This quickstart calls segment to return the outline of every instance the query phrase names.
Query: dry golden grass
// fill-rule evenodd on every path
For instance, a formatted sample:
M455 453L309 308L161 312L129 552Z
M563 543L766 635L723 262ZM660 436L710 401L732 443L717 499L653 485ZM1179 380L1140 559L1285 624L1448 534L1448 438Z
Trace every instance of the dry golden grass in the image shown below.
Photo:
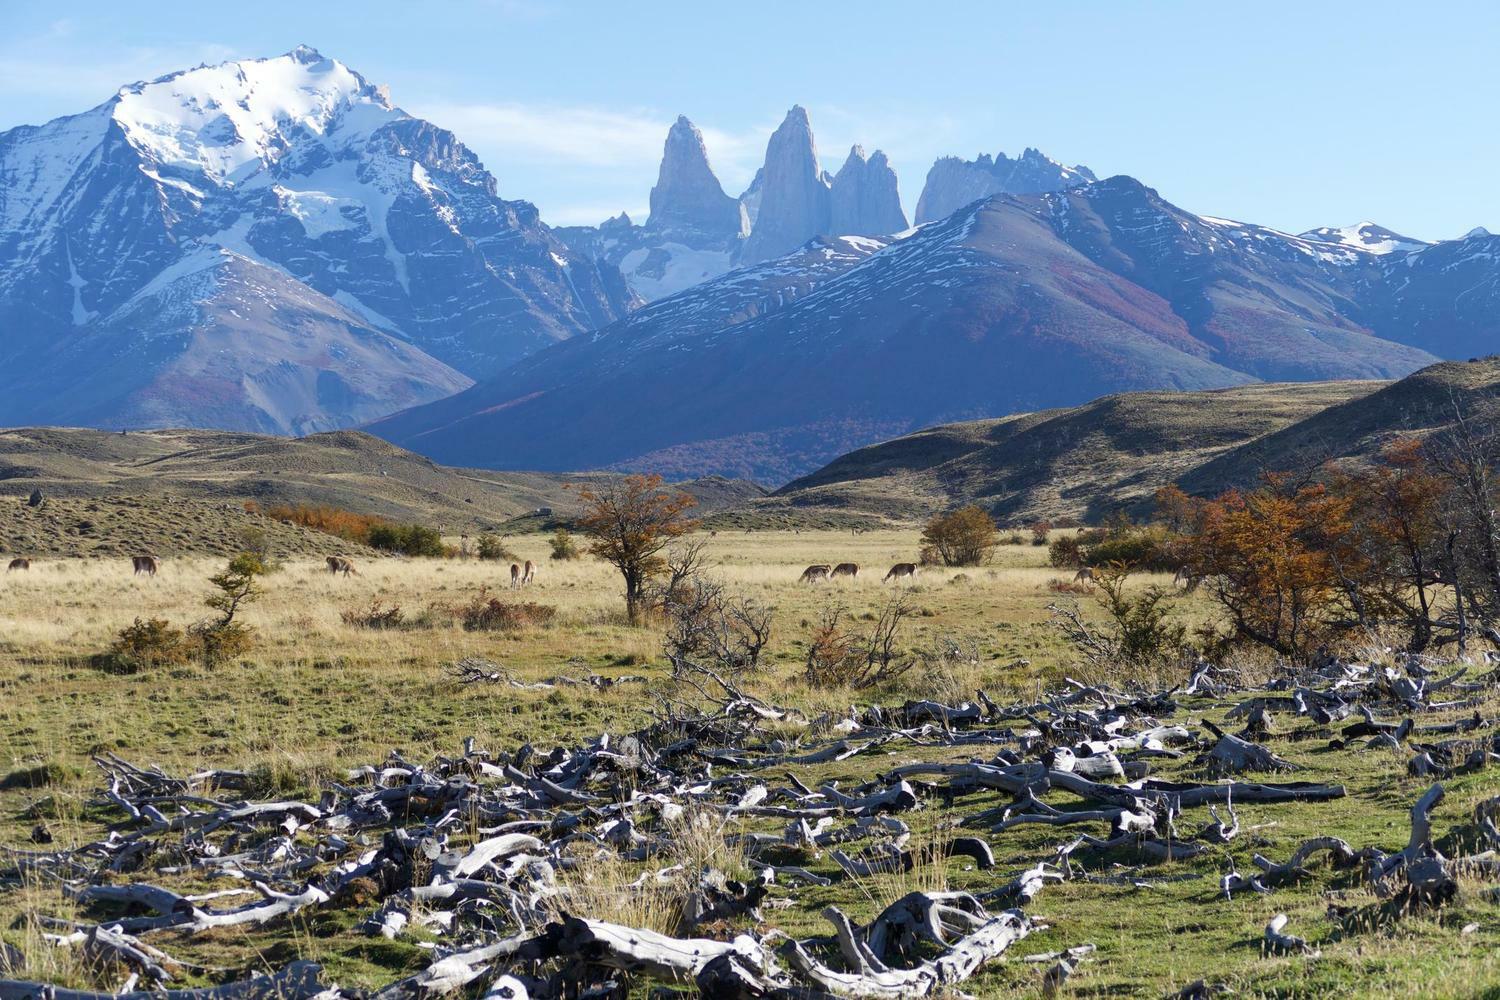
M182 627L206 616L207 577L224 565L215 557L166 559L157 577L134 577L120 560L38 560L29 573L0 574L0 770L51 761L84 771L88 755L106 748L171 765L211 760L218 766L261 768L283 786L302 787L356 758L380 757L394 746L415 753L451 749L469 734L499 748L638 724L651 703L640 684L578 694L458 684L444 666L465 657L489 658L521 681L587 673L662 676L660 627L628 628L614 569L590 557L560 562L548 559L548 535L507 538L517 557L537 563L537 583L512 595L507 562L381 558L359 560L357 577L332 576L319 561L293 559L263 581L264 597L244 610L244 620L256 629L257 646L243 661L212 670L196 664L121 677L89 665L134 618L160 617ZM940 635L966 635L980 651L979 660L938 671L913 671L888 690L863 691L807 685L803 677L807 638L818 613L829 601L845 604L858 625L875 616L896 588L879 580L891 563L914 558L916 531L704 532L713 576L776 610L774 634L761 670L745 682L779 701L815 711L878 699L971 697L974 689L1029 693L1066 670L1071 658L1047 623L1048 582L1060 574L1045 565L1045 548L1003 545L984 568L926 569L905 589L915 610L904 645L921 649ZM509 632L466 632L443 609L469 602L483 588L503 600L524 599L557 608L552 624ZM431 627L374 631L345 623L342 614L378 603L419 619L431 608ZM860 579L805 586L797 578L809 562L861 563Z

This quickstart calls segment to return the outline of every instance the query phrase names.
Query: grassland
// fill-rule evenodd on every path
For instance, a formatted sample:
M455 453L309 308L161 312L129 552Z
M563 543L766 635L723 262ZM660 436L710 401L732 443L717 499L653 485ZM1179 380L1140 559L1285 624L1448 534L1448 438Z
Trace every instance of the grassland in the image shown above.
M666 684L659 629L624 624L617 577L597 561L549 562L544 535L509 539L518 557L539 563L538 581L524 596L559 609L552 625L507 633L466 632L443 611L507 580L493 562L361 559L357 578L330 577L313 559L293 559L265 580L266 596L247 611L260 643L246 660L212 670L195 665L124 675L104 674L89 662L135 616L159 616L184 624L202 616L207 577L221 560L170 558L157 578L134 578L119 560L38 560L31 572L0 576L0 844L22 848L40 823L59 845L99 838L115 816L97 805L90 755L106 751L178 774L209 766L254 771L267 794L309 796L354 765L377 762L394 748L413 761L455 750L466 736L496 750L578 744L602 732L625 733L647 718L647 688L525 690L455 681L444 666L467 655L490 658L523 682L564 674L647 674L653 686ZM1032 906L1053 928L1024 942L1024 954L1091 942L1100 949L1066 985L1069 996L1162 996L1200 978L1261 997L1500 996L1500 914L1489 882L1467 881L1453 907L1358 933L1341 930L1323 917L1328 906L1377 907L1356 874L1326 871L1267 897L1248 893L1224 900L1217 878L1233 864L1247 871L1254 850L1282 859L1304 838L1325 833L1394 849L1406 842L1408 808L1429 782L1407 777L1404 753L1329 748L1330 729L1278 716L1273 749L1302 768L1297 778L1343 783L1349 796L1329 803L1241 807L1244 834L1221 852L1185 862L1143 865L1131 855L1088 858L1086 877L1047 889ZM766 699L812 712L921 696L955 700L981 685L998 700L1030 696L1078 670L1047 621L1056 571L1044 566L1045 549L1004 545L988 567L927 572L910 591L917 612L904 642L915 647L942 632L973 635L983 651L980 665L957 676L914 673L874 691L809 686L801 671L811 621L828 600L845 601L856 616L876 613L890 592L877 581L889 563L914 557L916 532L720 532L707 538L715 577L777 609L769 663L746 683ZM217 968L267 968L297 957L315 958L344 986L375 986L426 964L422 934L389 940L364 936L339 915L316 915L169 946L186 960ZM835 884L801 891L767 920L798 935L823 931L819 911L831 902L864 920L909 887L983 889L1053 855L1063 831L1024 826L990 838L999 868L981 873L959 857L900 875L848 878L825 856L810 865ZM32 883L0 892L0 936L26 952L31 977L113 986L119 982L40 942L37 914L69 915L55 885ZM1455 778L1434 818L1440 845L1454 854L1473 848L1472 807L1500 790L1494 771ZM912 747L796 769L801 780L853 783L907 760L978 760L976 748ZM662 900L621 888L639 869L608 864L584 873L601 914L650 919ZM966 989L982 996L1035 996L1043 967L1010 959L986 971ZM430 628L376 632L345 624L341 614L372 603L399 604L409 617L432 610ZM1261 956L1260 929L1279 911L1322 952L1319 958ZM863 564L860 582L811 587L795 582L803 565L836 560ZM935 801L909 818L919 838L931 836L957 816ZM1219 705L1187 698L1174 723L1220 717ZM1179 613L1194 623L1211 612L1197 596L1183 601ZM1162 762L1159 774L1202 777L1186 759ZM965 814L1002 803L996 794L964 799ZM1490 719L1500 711L1492 698L1480 710Z

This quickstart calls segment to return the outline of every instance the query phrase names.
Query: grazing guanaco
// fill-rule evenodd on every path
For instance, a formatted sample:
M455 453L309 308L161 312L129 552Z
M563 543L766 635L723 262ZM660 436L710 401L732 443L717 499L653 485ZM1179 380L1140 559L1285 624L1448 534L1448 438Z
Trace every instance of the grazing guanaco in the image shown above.
M827 564L815 564L807 567L800 576L799 582L810 583L828 579L830 574L831 567Z
M914 577L917 572L917 567L915 563L898 563L893 565L885 576L882 582L888 581L894 578L898 580L904 578Z

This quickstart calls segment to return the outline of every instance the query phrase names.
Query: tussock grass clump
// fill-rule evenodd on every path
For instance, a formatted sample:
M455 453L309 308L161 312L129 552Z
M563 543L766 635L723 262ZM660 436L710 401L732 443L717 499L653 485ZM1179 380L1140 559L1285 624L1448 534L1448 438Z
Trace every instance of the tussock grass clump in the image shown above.
M659 841L663 848L645 864L625 860L613 851L577 845L570 865L560 872L557 881L558 892L547 900L549 920L573 913L675 936L687 932L683 903L705 872L714 870L729 879L746 880L752 877L750 866L730 822L710 809L689 809L665 824Z

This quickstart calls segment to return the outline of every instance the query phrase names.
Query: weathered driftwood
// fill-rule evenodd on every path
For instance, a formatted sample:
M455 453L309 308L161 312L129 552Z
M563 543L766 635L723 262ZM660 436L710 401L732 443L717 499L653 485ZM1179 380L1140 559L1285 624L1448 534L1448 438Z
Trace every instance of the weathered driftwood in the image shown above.
M988 919L969 934L959 939L938 958L922 962L911 968L886 968L880 971L872 966L848 972L834 970L814 958L802 943L793 940L782 952L790 966L827 992L847 997L894 998L930 995L967 980L984 962L998 958L1012 945L1029 934L1033 926L1024 913L1009 909Z
M620 994L644 978L718 997L908 996L947 991L1032 930L1025 910L1045 887L1064 878L1149 885L1137 870L1106 876L1079 867L1084 851L1118 852L1143 862L1219 857L1241 832L1237 807L1247 803L1316 803L1345 795L1343 787L1312 782L1166 781L1150 771L1194 741L1192 730L1163 722L1181 698L1222 698L1238 683L1231 672L1200 668L1187 689L1143 694L1075 682L1030 704L1000 706L981 691L973 702L854 709L811 721L740 691L733 677L683 661L683 679L703 700L660 702L653 723L621 738L602 735L574 746L491 753L466 740L461 752L418 763L397 753L334 782L318 802L244 800L253 784L241 771L207 771L181 778L102 754L102 798L123 820L105 839L78 847L0 852L0 878L56 880L92 922L51 921L49 941L80 949L132 978L164 983L177 973L156 932L187 935L278 920L308 908L360 907L366 932L394 938L423 926L437 939L429 967L374 992L378 1000L421 1000L462 990L491 999ZM1469 693L1461 677L1415 661L1390 672L1331 660L1278 680L1284 694L1241 702L1246 731L1232 736L1210 724L1203 762L1215 771L1278 770L1287 763L1265 748L1270 708L1321 726L1359 714L1338 736L1425 754L1438 772L1486 765L1499 748L1481 715L1426 727L1414 722L1439 705L1433 692ZM832 937L787 941L757 931L798 886L926 866L957 855L983 869L995 863L985 838L952 835L917 844L905 819L937 798L960 814L965 797L997 791L1009 802L962 816L961 824L1002 833L1024 825L1058 827L1097 824L979 894L917 892L894 901L865 927L829 907ZM1313 874L1323 854L1334 868L1359 867L1396 910L1442 904L1457 890L1456 871L1500 874L1491 859L1445 859L1435 848L1430 817L1443 792L1436 785L1413 806L1411 840L1395 854L1321 837L1299 845L1283 863L1256 853L1249 875L1231 869L1219 879L1222 892L1266 891ZM639 890L668 884L682 893L683 939L592 919L567 874L590 855L642 863ZM814 781L799 769L900 750L973 759L906 763L859 785ZM684 829L712 829L747 859L754 876L735 880L711 868L693 871L675 846ZM188 897L155 883L147 873L230 878L237 889ZM1475 825L1488 845L1500 847L1500 797L1476 806ZM1047 955L1043 990L1059 990L1081 954ZM1282 923L1263 935L1267 951L1303 951ZM838 867L831 878L802 866L826 853Z
M1262 886L1272 886L1310 875L1305 866L1314 855L1326 852L1330 857L1332 866L1336 869L1348 868L1357 863L1358 857L1351 847L1343 840L1335 837L1319 837L1303 842L1286 862L1275 863L1258 853L1252 856L1252 862L1262 870L1262 874L1256 877Z
M1283 772L1295 770L1295 766L1263 746L1221 730L1212 723L1205 720L1203 725L1217 737L1217 742L1200 760L1211 772L1218 775L1236 774L1248 771L1276 771Z

